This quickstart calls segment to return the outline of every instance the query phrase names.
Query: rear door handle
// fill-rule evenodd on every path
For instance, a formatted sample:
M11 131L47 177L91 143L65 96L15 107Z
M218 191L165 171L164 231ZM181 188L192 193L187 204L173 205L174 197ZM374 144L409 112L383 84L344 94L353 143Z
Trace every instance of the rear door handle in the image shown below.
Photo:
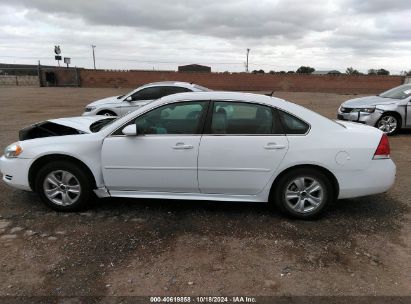
M287 147L284 145L273 143L267 143L264 147L264 149L271 150L275 150L284 149Z
M194 149L193 148L193 146L191 145L187 145L183 143L177 143L174 147L173 145L173 149L180 150Z

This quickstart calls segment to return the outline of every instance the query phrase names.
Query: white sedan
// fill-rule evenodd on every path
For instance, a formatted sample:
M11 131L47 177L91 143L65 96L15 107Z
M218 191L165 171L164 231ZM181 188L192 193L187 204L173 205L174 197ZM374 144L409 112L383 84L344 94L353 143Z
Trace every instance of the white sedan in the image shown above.
M178 93L189 92L195 92L210 91L209 89L193 83L174 81L166 81L162 82L148 83L124 95L109 97L95 101L87 105L84 110L83 116L105 115L106 116L117 116L125 114L162 97Z
M45 121L20 131L20 141L7 147L0 163L4 181L15 188L36 191L48 206L58 211L70 211L84 208L95 193L99 197L118 197L260 202L269 202L291 216L305 218L317 216L336 199L351 198L385 192L393 185L397 168L390 158L390 149L387 137L380 130L364 125L348 122L335 122L305 108L283 100L262 95L228 92L199 92L178 94L164 97L140 108L133 112L119 118L98 116L67 118Z

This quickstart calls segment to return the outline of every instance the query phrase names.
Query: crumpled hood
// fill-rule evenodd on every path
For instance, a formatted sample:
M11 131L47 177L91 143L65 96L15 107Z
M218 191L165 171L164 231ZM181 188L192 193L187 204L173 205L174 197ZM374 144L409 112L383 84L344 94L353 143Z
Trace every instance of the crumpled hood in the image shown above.
M91 106L105 105L106 104L117 103L121 102L121 99L117 99L118 97L118 96L113 96L105 98L104 98L93 102L87 105L88 107Z
M398 102L398 100L397 99L385 98L377 96L367 96L369 97L364 97L352 99L346 101L340 106L351 108L365 107L370 106L374 106L384 104L389 104Z
M68 127L81 131L85 133L91 133L90 128L90 126L94 123L98 121L103 120L109 118L106 116L97 115L95 116L89 116L71 117L55 119L51 119L47 121Z

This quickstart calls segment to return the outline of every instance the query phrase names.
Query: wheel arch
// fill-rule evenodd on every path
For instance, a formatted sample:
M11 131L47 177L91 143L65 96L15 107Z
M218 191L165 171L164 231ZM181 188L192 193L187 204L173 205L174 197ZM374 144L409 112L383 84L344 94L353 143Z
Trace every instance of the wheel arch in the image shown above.
M383 117L386 115L392 115L396 117L399 121L399 127L402 128L404 122L402 116L399 112L392 110L387 110L383 112L380 117L375 124L375 127L377 127L378 123L381 119Z
M93 190L97 188L96 179L90 168L82 161L75 157L63 154L47 154L49 155L44 155L35 160L31 165L29 169L28 178L30 187L34 192L35 188L35 179L40 168L46 164L53 161L65 161L73 163L77 165L82 168L89 178L92 183Z
M116 116L117 116L120 114L118 113L112 109L108 108L101 108L103 109L99 109L96 113L98 115L102 115L98 113L108 112L112 113Z
M307 164L302 164L298 165L295 165L287 168L277 175L272 184L270 189L269 196L269 201L271 201L275 188L278 183L279 180L286 174L291 171L299 169L313 169L318 171L329 177L334 190L334 199L338 199L340 189L338 181L334 174L331 171L324 167L319 165Z

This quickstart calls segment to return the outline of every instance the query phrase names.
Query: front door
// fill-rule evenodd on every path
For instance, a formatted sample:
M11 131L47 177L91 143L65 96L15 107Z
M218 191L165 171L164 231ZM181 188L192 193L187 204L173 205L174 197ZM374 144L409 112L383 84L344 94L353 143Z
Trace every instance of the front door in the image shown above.
M174 192L191 193L199 192L197 176L197 159L204 114L208 104L207 100L175 103L162 106L143 114L128 124L136 124L137 136L125 136L121 135L122 128L104 140L102 151L102 160L104 181L108 189L114 191Z
M288 149L288 138L282 134L275 110L270 107L256 104L236 102L214 102L211 122L201 140L198 164L198 176L201 193L216 194L247 195L254 195L263 190L283 159Z

